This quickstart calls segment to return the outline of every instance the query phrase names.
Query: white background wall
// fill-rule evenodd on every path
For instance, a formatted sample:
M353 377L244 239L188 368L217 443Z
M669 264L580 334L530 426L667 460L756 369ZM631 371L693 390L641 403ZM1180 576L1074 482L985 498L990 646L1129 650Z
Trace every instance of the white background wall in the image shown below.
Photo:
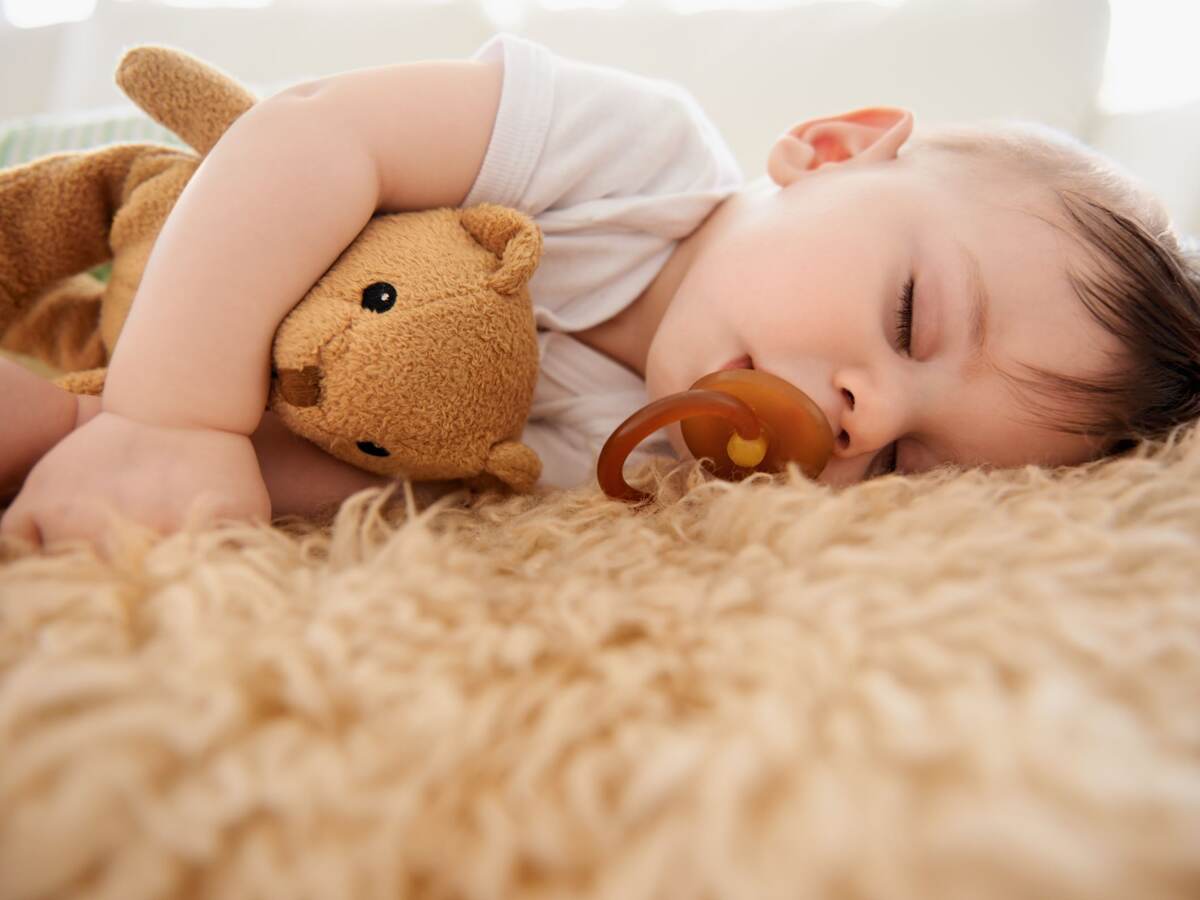
M1133 64L1141 71L1176 60L1185 75L1160 81L1162 95L1175 106L1155 108L1154 90L1141 98L1143 109L1112 112L1101 107L1111 20L1124 38L1137 26L1170 37L1163 10L1200 9L1200 0L1114 0L1115 16L1105 0L716 0L231 0L243 8L188 8L210 0L58 0L90 13L83 21L31 29L0 23L0 118L101 107L123 101L111 82L112 68L124 47L143 42L173 44L210 60L246 82L265 88L362 65L468 55L497 29L524 34L562 53L681 82L693 92L725 134L749 177L763 173L766 150L775 135L802 118L878 103L909 106L920 124L1020 116L1063 128L1114 156L1164 198L1182 228L1200 233L1200 87L1180 83L1198 72L1191 52L1161 53ZM13 15L57 0L0 0Z

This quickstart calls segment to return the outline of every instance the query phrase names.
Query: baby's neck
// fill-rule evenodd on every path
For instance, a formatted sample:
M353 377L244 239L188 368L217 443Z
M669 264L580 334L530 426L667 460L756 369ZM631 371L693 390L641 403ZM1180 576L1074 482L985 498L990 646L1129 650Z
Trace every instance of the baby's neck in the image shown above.
M615 316L589 328L571 333L573 337L624 366L640 377L645 378L646 361L651 342L675 288L675 284L667 286L663 280L671 261L677 258L679 250L678 244L668 263L642 294Z
M640 377L645 378L646 363L650 346L671 301L698 251L711 235L716 212L728 202L728 198L716 206L694 231L677 243L669 259L646 289L631 303L615 316L585 330L574 332L572 336L628 368Z

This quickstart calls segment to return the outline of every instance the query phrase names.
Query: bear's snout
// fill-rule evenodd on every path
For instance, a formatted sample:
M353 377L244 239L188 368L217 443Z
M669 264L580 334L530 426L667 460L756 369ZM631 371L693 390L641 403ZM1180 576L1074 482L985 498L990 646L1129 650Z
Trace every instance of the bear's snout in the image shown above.
M319 367L309 365L299 369L279 369L276 373L280 395L289 404L298 407L310 407L318 404L320 397L321 371Z

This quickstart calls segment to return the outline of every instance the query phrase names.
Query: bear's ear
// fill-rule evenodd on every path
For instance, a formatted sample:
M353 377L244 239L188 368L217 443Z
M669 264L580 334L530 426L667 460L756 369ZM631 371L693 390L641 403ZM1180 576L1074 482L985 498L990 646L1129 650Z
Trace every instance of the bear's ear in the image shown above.
M529 281L540 259L542 247L542 236L540 230L532 220L513 209L492 204L479 204L461 211L460 221L464 229L483 247L500 259L500 268L490 276L488 287L506 295L514 294Z
M159 124L171 130L201 155L206 155L237 119L255 104L257 98L229 75L183 51L165 46L143 45L128 50L121 59L116 74L117 84L127 96Z

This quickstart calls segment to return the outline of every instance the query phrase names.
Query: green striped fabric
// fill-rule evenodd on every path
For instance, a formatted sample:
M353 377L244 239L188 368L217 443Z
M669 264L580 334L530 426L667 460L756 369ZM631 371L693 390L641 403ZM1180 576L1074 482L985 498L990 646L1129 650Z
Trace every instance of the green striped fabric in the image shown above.
M87 112L64 114L45 114L19 119L0 121L0 167L10 167L54 152L83 149L119 142L152 142L183 146L175 135L132 107L118 107Z

